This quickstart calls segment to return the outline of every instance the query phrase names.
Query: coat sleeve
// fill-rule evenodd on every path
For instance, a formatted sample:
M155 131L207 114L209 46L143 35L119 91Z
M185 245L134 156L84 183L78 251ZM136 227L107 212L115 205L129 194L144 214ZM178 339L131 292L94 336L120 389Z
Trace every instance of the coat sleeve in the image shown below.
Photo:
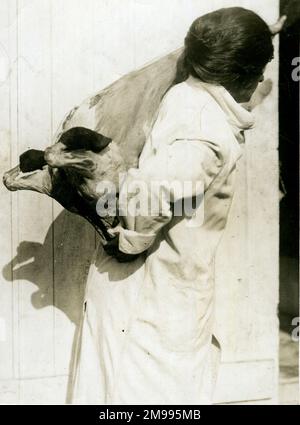
M205 191L219 172L222 166L222 159L218 145L207 141L181 139L162 147L156 153L142 163L141 168L130 169L122 183L119 195L119 213L121 224L115 228L111 232L119 235L119 250L128 254L138 254L148 249L153 243L159 231L173 218L173 207L176 202L186 198L191 198L199 195L203 195Z

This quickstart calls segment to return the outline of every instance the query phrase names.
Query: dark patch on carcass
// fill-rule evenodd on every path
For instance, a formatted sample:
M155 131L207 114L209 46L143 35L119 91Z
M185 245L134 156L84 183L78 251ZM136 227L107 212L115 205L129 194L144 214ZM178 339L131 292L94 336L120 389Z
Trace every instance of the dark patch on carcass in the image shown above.
M89 109L90 109L97 105L97 104L101 99L103 95L104 94L98 94L91 98L91 99L89 103Z
M104 149L112 140L106 137L101 134L89 129L82 127L75 127L62 134L59 140L59 142L63 143L69 151L76 150L90 150L96 153L98 153Z

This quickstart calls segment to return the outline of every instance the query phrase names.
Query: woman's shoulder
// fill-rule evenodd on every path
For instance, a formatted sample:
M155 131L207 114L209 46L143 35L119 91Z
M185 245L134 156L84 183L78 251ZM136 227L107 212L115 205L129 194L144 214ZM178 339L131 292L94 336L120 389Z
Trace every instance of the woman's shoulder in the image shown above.
M209 102L209 95L206 91L199 89L196 90L192 87L185 81L180 83L173 85L167 92L163 98L162 103L169 106L176 105L190 106L197 107L198 110Z
M195 85L191 85L187 82L182 82L171 87L164 97L161 105L160 118L155 129L160 133L162 127L167 129L173 136L176 132L176 138L197 139L209 141L219 146L225 157L230 150L234 137L224 113L213 98L200 84L195 87Z
M203 88L200 84L198 86L190 85L188 81L184 81L173 86L166 93L162 100L160 108L164 114L173 116L177 114L180 121L180 117L185 117L190 114L202 121L206 122L209 125L217 120L220 126L222 123L226 124L226 120L224 114L219 107L208 91Z
M226 118L210 94L200 85L197 87L192 86L185 81L171 87L165 95L162 100L160 108L160 114L162 118L169 118L174 120L174 117L179 124L182 120L186 121L188 119L189 122L193 120L207 127L214 128L217 120L219 129L223 125L227 126Z

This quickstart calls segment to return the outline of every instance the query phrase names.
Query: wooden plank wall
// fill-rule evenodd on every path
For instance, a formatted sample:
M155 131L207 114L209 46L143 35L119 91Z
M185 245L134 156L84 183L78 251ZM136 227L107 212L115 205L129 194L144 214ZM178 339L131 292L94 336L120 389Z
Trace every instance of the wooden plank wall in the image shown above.
M278 149L278 37L274 40L275 48L275 59L266 67L265 80L270 79L274 85L270 94L253 112L256 119L256 126L247 133L243 156L238 165L238 174L236 192L228 225L216 258L217 332L223 349L222 360L224 364L221 370L216 395L216 402L229 401L256 403L256 400L264 399L276 404L278 400L278 324L277 310L279 298L279 234ZM245 5L258 13L269 23L277 21L279 7L279 2L257 2L249 1ZM231 264L229 273L227 264Z
M277 17L278 0L252 1L146 0L0 0L0 135L1 139L0 170L2 174L17 163L19 154L29 148L44 148L50 144L56 129L66 113L89 95L130 71L153 59L181 46L186 32L193 19L202 14L222 6L239 5L254 8L270 22ZM1 240L0 248L0 403L65 403L67 396L68 375L72 357L73 343L79 323L82 298L89 262L95 246L95 232L83 220L63 211L59 205L44 196L28 192L10 193L0 185ZM277 257L277 129L276 124L277 102L277 71L275 62L268 71L275 84L275 90L259 111L259 130L254 130L249 138L251 145L240 165L240 181L231 221L217 262L218 310L219 333L223 344L223 365L216 402L232 402L267 398L274 401L277 354L277 326L275 309L278 294ZM222 382L235 377L235 383L224 392ZM243 376L241 396L234 388L239 385L239 376ZM258 388L257 382L267 375L266 385ZM233 267L228 275L228 261ZM256 179L267 174L269 179ZM232 253L228 258L228 247Z

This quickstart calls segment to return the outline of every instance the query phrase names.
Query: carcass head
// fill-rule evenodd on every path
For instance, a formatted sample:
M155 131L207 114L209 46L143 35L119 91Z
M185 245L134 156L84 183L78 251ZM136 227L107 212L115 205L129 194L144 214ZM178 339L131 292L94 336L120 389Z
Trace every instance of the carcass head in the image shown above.
M55 199L67 209L82 216L88 220L105 239L109 239L106 229L115 224L116 217L98 217L96 210L96 204L100 194L97 189L98 184L105 180L113 184L118 192L119 174L125 172L125 164L116 144L110 139L94 131L81 127L75 127L61 134L57 143L43 151L29 150L20 156L20 164L6 173L3 178L5 186L11 191L22 190L32 190L46 194Z
M48 165L53 168L63 169L70 184L77 189L78 193L87 200L96 201L99 194L96 188L100 182L105 180L116 186L116 193L118 190L119 174L125 172L125 164L117 146L112 140L94 131L81 127L75 127L63 133L60 137L58 142L45 150L44 158Z

